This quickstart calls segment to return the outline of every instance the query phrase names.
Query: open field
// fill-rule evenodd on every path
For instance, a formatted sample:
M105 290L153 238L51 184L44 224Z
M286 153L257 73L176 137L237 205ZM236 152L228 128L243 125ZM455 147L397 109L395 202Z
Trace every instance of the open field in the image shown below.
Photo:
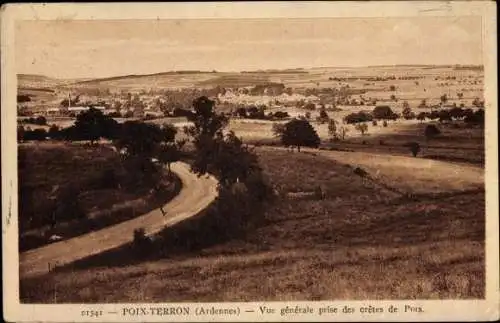
M203 72L173 72L78 81L72 84L51 82L48 87L55 91L42 99L58 104L70 91L99 90L113 100L137 92L147 102L167 89L182 89L187 93L196 88L232 88L238 99L220 107L222 112L229 112L240 104L248 106L260 100L268 102L265 112L287 111L291 117L304 116L307 110L289 102L279 102L278 96L256 95L247 102L249 94L240 94L249 88L269 82L282 83L286 90L316 102L316 109L310 112L310 122L322 140L320 149L305 149L300 153L293 153L281 148L272 131L274 121L231 118L227 130L231 130L247 144L254 145L259 161L275 192L275 196L254 215L242 232L207 240L212 228L209 222L184 222L187 232L176 226L162 232L147 251L142 253L128 245L83 259L40 277L22 278L20 284L21 301L26 302L131 302L295 300L370 299L476 299L485 297L484 246L485 235L484 166L484 128L466 126L461 121L445 124L399 119L383 127L381 120L376 126L369 122L367 133L363 135L351 125L342 124L342 119L349 113L374 110L374 105L387 105L400 115L406 100L414 113L431 110L416 107L425 99L427 106L440 104L442 94L447 96L446 105L472 107L473 99L483 100L483 71L479 68L457 68L453 66L376 66L357 68L321 68L237 73ZM349 130L344 141L329 141L328 124L316 122L320 103L328 104L327 115ZM185 117L149 120L155 124L172 123L180 129L189 123ZM435 123L441 131L441 135L429 140L424 136L425 125ZM412 157L405 143L419 142L422 149L417 157ZM47 122L64 127L72 124L73 119L52 119ZM33 93L33 105L41 104L42 94ZM354 103L335 103L343 95ZM102 153L94 158L92 167L98 167ZM323 200L310 194L319 190L324 194ZM46 192L55 185L48 178ZM326 88L336 89L325 95L321 90ZM359 176L359 168L367 172L368 176ZM20 87L26 87L21 76ZM178 138L186 136L179 130ZM61 172L57 177L70 176Z
M266 149L257 149L261 165L279 193L275 201L268 205L257 227L250 228L241 236L219 244L162 256L152 254L149 258L132 260L133 254L124 250L94 258L38 278L21 280L20 290L22 302L54 302L53 292L57 289L57 301L72 302L236 301L265 300L402 299L484 298L484 223L485 217L484 188L477 188L468 192L444 193L437 196L423 195L410 199L353 173L353 165L346 166L343 161L318 154L277 151ZM408 179L419 181L419 176L425 176L424 183L435 168L414 172L416 163L397 163ZM291 198L290 193L311 191L320 186L325 194L324 200ZM471 179L473 188L476 182L470 177L460 177L464 180ZM374 163L375 168L382 164Z
M135 182L131 183L128 175L123 168L120 156L108 147L102 146L90 147L83 145L64 143L45 142L19 145L19 170L20 214L19 218L20 250L30 249L48 243L48 236L58 235L66 239L139 216L163 204L175 196L181 188L181 184L176 177L163 176L161 196L150 194L151 187L145 183Z

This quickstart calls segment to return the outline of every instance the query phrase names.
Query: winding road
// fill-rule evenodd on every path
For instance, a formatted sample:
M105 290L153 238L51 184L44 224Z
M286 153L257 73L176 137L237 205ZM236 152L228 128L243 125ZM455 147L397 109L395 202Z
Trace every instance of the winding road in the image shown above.
M167 226L171 226L198 213L209 205L217 197L217 180L212 176L204 176L200 177L190 172L190 166L181 162L171 164L171 169L178 175L182 182L182 188L179 194L162 208L166 213L165 217L160 210L156 209L144 215L100 230L24 252L19 255L20 260L19 273L21 278L47 273L50 266L67 264L77 260L119 247L132 241L134 229L144 228L147 235L155 234Z

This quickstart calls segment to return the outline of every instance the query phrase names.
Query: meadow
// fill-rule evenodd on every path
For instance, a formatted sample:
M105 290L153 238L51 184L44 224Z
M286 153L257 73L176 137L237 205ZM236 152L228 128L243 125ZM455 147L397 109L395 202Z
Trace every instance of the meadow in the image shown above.
M228 128L255 150L264 173L274 191L273 198L264 203L238 230L228 227L228 234L215 237L210 217L200 220L210 212L204 213L162 233L145 253L131 245L78 261L41 277L20 278L20 301L30 303L176 302L191 301L248 301L406 299L480 299L485 297L485 206L484 167L485 161L484 128L457 121L445 123L401 119L375 125L368 121L368 133L362 134L352 125L343 124L342 119L349 113L374 110L371 104L338 104L335 109L327 109L328 116L349 130L344 140L331 141L327 123L318 123L319 109L310 111L310 122L322 140L319 149L303 149L300 153L287 151L273 134L272 126L277 121L231 118ZM479 69L457 68L453 66L377 66L358 68L321 68L237 73L205 72L175 72L80 81L71 84L72 89L110 89L117 92L224 87L248 87L273 82L281 83L295 93L306 94L326 88L349 89L355 92L349 98L360 101L362 97L390 107L400 115L406 100L414 113L432 110L418 108L424 99L429 107L443 102L441 98L446 93L446 105L471 107L475 98L483 99L483 72ZM103 152L92 158L92 166L81 165L62 172L55 168L45 172L45 192L55 185L51 173L61 178L78 178L78 171L96 166L108 154ZM286 111L293 117L304 116L307 110L278 103L265 112ZM48 100L58 101L69 88L68 83L51 83L55 91ZM188 124L187 118L165 118L147 121L158 124L169 122L180 128ZM435 124L442 133L434 138L424 136L425 126ZM419 142L422 151L414 158L407 146L407 142ZM116 201L134 197L117 194ZM55 121L65 125L72 120L61 120ZM115 200L104 194L103 200ZM229 220L240 221L236 215ZM181 130L177 136L184 138Z
M410 199L372 181L368 181L353 173L353 167L322 156L309 153L293 153L268 149L257 149L259 159L267 175L279 192L275 201L267 206L258 225L251 227L240 236L215 245L202 246L197 249L133 260L133 253L117 250L118 255L108 254L53 272L42 278L21 280L21 299L25 302L53 302L53 292L56 287L59 299L69 302L243 301L260 300L391 299L471 299L484 297L484 191L481 187L466 193L446 189L447 195L435 196L424 195ZM289 193L314 190L320 185L326 196L323 200L291 198ZM407 164L406 172L414 166ZM384 173L390 178L392 171Z
M91 147L84 144L74 143L46 142L33 144L20 144L18 150L20 209L19 225L20 243L20 251L35 248L48 243L50 235L58 235L65 239L79 235L141 215L168 201L180 191L181 183L174 177L163 176L165 187L160 196L150 194L150 188L146 183L132 182L133 178L124 170L120 156L110 148L104 145Z

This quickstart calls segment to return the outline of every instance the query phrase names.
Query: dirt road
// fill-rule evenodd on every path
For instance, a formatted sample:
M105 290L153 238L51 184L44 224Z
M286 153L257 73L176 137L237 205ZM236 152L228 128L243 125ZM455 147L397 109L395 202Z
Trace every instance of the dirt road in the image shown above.
M189 166L184 163L178 162L171 165L172 170L179 176L183 185L181 192L162 209L167 213L163 216L161 210L157 209L139 217L97 231L28 251L20 254L20 278L46 273L50 266L61 265L115 248L130 242L133 238L133 230L139 228L144 228L147 235L157 233L165 227L170 226L194 215L209 205L217 195L217 181L213 176L199 178L189 170Z

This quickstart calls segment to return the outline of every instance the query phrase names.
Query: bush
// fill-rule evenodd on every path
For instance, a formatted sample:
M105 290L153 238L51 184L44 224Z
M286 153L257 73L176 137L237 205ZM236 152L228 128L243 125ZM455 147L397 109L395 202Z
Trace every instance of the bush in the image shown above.
M356 124L355 129L359 131L362 134L360 135L365 135L365 134L368 130L368 125L364 123L360 124Z
M367 177L369 175L367 171L360 167L356 167L353 171L353 173L361 177Z
M415 157L416 157L420 151L421 150L420 145L419 143L415 142L410 142L405 145L410 149L410 150L414 158Z
M372 115L368 113L362 111L357 113L352 113L344 117L344 121L348 124L358 123L372 121L373 119Z
M27 141L31 141L29 140L36 141L41 141L46 140L47 134L47 133L45 129L35 129L33 130L25 130L23 134L23 139Z
M431 139L439 135L442 132L436 127L438 126L432 125L427 125L425 129L425 130L424 134L427 139Z
M387 127L388 125L387 121L385 119L383 122L383 127Z
M145 229L143 228L138 228L133 230L133 244L134 248L136 248L140 256L145 256L149 254L152 250L151 245L152 245L152 241L145 233Z
M372 112L372 115L374 119L385 119L383 120L391 119L395 119L398 117L397 116L389 106L379 105L381 106L376 106Z
M373 126L377 126L378 125L377 120L373 120L372 123Z
M138 244L143 242L146 238L145 229L143 228L136 228L138 229L134 229L133 236L133 238L134 244Z
M289 117L289 116L288 112L278 111L276 112L271 116L277 119L283 119Z

